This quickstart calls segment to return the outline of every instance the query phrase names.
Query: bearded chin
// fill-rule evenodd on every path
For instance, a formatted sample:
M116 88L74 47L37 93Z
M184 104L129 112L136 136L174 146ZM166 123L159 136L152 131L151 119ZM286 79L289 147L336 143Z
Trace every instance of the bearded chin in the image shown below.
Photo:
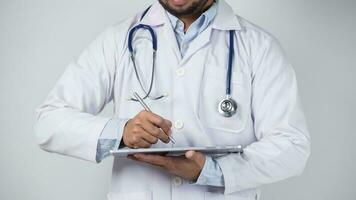
M193 2L189 7L183 9L178 9L171 7L167 1L169 0L159 0L159 2L162 6L166 10L171 14L178 17L188 16L193 15L200 12L204 7L208 0L198 0Z

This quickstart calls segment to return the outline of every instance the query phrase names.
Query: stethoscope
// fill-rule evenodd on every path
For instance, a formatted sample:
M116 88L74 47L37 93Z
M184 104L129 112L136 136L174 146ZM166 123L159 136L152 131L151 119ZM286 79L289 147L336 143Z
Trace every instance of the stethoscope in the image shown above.
M157 100L165 97L165 95L153 96L150 95L152 91L155 71L155 65L157 49L157 37L152 27L148 25L142 24L138 24L132 28L129 32L128 39L128 48L130 55L131 60L134 68L135 74L141 88L145 94L142 100L148 98L152 100ZM148 90L144 87L138 72L137 66L135 60L135 56L133 46L132 44L133 42L135 32L140 29L148 30L152 38L153 58L150 83ZM237 111L237 104L235 100L231 96L231 86L232 70L234 54L234 30L229 30L229 47L228 66L226 80L226 93L225 91L226 96L218 104L218 111L222 116L227 117L232 117ZM141 22L144 17L150 8L149 6L143 13L140 20ZM139 101L135 98L131 97L131 101Z

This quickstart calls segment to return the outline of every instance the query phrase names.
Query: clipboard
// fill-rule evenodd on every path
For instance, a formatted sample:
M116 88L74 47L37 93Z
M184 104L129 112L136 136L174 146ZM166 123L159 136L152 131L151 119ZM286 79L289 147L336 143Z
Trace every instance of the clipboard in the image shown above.
M240 144L236 146L225 146L203 147L184 147L162 148L137 148L139 149L124 148L116 150L111 150L110 153L112 156L119 157L126 157L130 155L141 153L146 154L160 154L170 156L180 156L184 155L186 151L192 150L196 151L201 152L208 155L221 155L234 153L238 154L242 154L243 152L243 148Z

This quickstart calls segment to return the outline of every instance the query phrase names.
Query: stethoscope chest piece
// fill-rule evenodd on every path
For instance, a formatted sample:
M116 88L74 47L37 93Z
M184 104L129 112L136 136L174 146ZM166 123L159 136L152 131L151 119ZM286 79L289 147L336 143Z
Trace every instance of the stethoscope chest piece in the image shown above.
M231 98L232 97L228 97L224 99L218 104L218 109L219 113L225 117L232 117L237 111L237 105L236 101Z

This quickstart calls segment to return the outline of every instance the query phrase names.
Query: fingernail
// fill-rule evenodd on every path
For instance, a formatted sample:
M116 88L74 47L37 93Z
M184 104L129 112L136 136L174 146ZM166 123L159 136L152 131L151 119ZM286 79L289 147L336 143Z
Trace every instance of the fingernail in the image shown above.
M191 158L193 157L195 152L193 151L187 151L185 155L186 155L186 157L190 159Z
M136 158L132 155L127 156L127 158L131 160L136 160Z

